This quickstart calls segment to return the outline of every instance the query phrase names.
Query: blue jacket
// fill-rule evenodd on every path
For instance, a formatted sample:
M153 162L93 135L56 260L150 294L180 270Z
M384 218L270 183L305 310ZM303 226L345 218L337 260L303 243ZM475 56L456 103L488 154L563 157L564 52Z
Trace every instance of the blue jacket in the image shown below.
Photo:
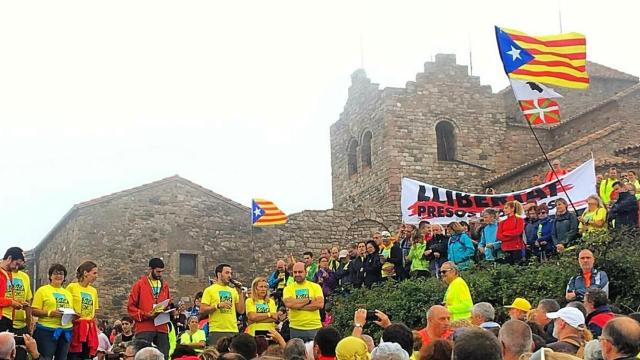
M473 263L472 259L474 255L475 251L471 238L465 233L460 233L458 234L454 234L450 237L448 245L448 257L449 261L453 261L462 270L469 268Z
M526 239L526 242L528 246L533 246L535 242L537 239L537 233L539 221L537 220L533 220L533 221L527 218L526 220L525 218L525 227L524 231Z
M563 214L556 214L552 229L552 237L554 245L562 244L565 246L573 241L577 237L578 229L578 224L576 215L568 211Z
M552 232L554 219L552 217L548 217L538 222L537 233L537 242L547 242L547 245L543 249L547 252L554 251L554 244L552 238Z
M566 288L566 292L575 292L577 301L582 301L587 290L588 289L585 284L585 280L581 270L579 273L571 278ZM591 282L589 288L599 288L605 291L608 296L609 290L609 282L607 274L603 271L592 269Z
M487 261L495 261L498 257L500 253L500 246L501 242L497 240L496 233L497 235L497 222L485 224L480 233L480 240L478 244L478 248L484 248L484 256ZM489 244L493 244L493 248L487 248L486 245Z

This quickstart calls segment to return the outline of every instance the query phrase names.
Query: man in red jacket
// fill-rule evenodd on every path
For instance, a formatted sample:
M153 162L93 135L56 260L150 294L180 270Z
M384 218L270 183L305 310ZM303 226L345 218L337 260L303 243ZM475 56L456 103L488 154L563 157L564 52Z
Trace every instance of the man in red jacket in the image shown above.
M158 305L170 298L168 283L161 278L164 271L164 264L161 258L152 258L149 262L149 273L141 277L133 286L130 293L128 301L128 315L135 320L135 338L145 340L154 343L164 355L167 360L169 357L169 350L168 327L167 323L156 325L154 323L155 318L164 311L166 306Z
M12 331L12 319L5 317L2 314L4 308L10 307L16 310L21 310L23 306L29 304L23 304L7 296L7 294L12 294L12 289L6 286L13 283L13 278L12 273L20 268L24 263L24 255L22 249L18 247L11 247L6 252L0 264L0 332L8 331Z

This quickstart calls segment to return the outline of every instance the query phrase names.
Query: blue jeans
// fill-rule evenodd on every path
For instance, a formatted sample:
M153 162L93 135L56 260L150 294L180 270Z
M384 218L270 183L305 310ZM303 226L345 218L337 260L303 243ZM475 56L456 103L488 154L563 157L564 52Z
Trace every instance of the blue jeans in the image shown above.
M66 360L70 343L69 343L63 333L56 341L53 336L54 331L40 328L36 328L33 336L37 344L38 350L42 357L47 359L51 359L55 356L55 360Z

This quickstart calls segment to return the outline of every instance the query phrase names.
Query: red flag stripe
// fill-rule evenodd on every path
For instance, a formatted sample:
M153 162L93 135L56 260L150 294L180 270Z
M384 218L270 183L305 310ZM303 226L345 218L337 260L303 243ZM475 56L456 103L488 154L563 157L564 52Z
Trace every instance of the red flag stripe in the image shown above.
M586 52L576 53L568 53L566 54L553 52L543 51L536 49L529 48L523 47L528 52L534 55L551 55L570 59L571 60L581 60L586 59Z
M548 40L546 41L524 35L520 35L508 33L511 38L516 41L521 41L533 44L538 44L550 47L556 47L577 46L586 45L586 38L571 38L560 40Z
M589 83L589 77L579 77L560 72L544 71L537 71L525 70L520 68L513 71L512 70L512 74L534 76L540 77L545 76L558 78L569 81L585 83Z
M285 216L283 217L273 218L265 219L263 220L264 217L261 218L256 221L255 223L268 223L284 221L288 219L289 218Z
M586 71L586 66L575 66L567 62L559 61L543 61L534 59L527 63L527 65L540 65L554 67L569 67L578 71L582 72Z

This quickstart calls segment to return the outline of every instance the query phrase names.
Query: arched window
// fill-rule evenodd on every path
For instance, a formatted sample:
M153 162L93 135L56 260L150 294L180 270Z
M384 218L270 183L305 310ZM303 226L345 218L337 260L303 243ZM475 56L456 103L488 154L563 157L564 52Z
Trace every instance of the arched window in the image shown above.
M357 153L358 143L356 139L351 139L348 145L347 150L347 155L348 175L349 177L356 174L358 172L357 161Z
M455 160L456 154L456 148L455 129L452 123L445 121L440 121L436 126L437 148L437 159L440 161L451 161Z
M372 164L371 143L372 139L372 135L371 131L366 131L363 136L362 140L361 153L362 168L371 168Z

